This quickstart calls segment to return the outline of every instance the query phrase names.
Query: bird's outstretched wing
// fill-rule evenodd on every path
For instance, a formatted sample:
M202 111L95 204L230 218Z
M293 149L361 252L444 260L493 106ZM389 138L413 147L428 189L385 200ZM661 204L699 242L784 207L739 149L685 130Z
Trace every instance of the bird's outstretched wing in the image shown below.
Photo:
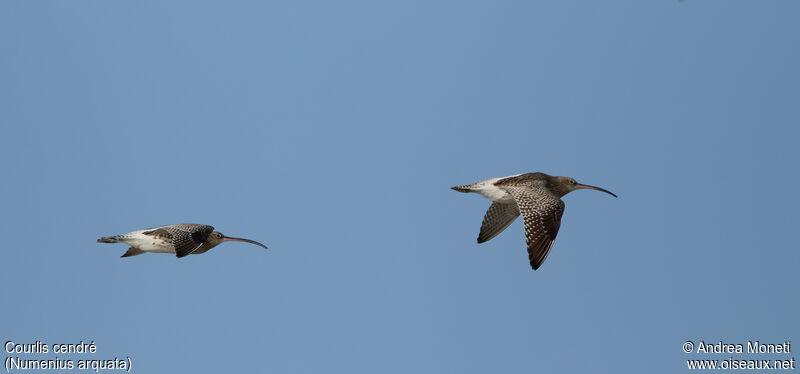
M494 202L487 211L482 223L477 241L479 243L485 242L493 238L506 229L520 214L517 204L513 202L504 203Z
M208 237L214 230L214 226L194 224L176 224L178 225L163 226L150 231L144 232L145 235L162 236L166 239L170 239L174 247L177 257L184 257L197 251L205 242Z
M516 186L502 187L513 196L523 217L528 252L531 267L535 270L539 268L549 254L560 227L560 222L566 205L561 200L538 189Z

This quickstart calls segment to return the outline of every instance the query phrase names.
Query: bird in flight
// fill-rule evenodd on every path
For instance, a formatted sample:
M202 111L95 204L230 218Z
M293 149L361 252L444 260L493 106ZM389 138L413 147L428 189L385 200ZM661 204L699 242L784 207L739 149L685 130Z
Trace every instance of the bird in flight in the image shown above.
M173 253L180 258L192 254L199 254L204 253L225 241L237 241L255 244L267 249L265 245L255 241L247 239L228 237L219 232L214 231L214 226L195 224L175 224L130 232L126 234L104 237L96 240L101 243L125 243L131 246L121 257L129 257L139 255L147 252L160 253Z
M547 257L558 232L565 205L561 198L570 192L580 189L591 189L601 191L616 197L616 195L602 188L578 183L574 179L560 176L552 176L539 172L484 180L467 185L452 187L453 190L466 193L478 193L493 201L484 218L477 241L483 243L495 237L509 226L518 216L522 213L530 264L533 270L537 270Z

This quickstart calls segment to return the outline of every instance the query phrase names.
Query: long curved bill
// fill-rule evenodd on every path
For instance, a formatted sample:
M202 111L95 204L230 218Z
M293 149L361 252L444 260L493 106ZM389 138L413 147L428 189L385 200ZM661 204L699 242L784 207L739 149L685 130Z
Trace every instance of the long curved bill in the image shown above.
M591 189L601 191L609 194L617 198L617 195L609 191L599 187L588 185L580 184L576 184L576 186L580 189Z
M236 241L245 242L257 245L262 247L268 250L267 246L255 241L247 239L230 237L225 236L222 241Z

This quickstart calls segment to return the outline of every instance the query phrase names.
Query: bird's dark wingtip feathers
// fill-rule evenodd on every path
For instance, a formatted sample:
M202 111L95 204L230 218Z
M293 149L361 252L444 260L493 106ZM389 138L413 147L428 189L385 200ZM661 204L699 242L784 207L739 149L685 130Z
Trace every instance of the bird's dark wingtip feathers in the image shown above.
M537 259L532 255L534 254L529 254L529 259L530 265L533 271L539 270L537 269L540 268L544 261L537 261Z

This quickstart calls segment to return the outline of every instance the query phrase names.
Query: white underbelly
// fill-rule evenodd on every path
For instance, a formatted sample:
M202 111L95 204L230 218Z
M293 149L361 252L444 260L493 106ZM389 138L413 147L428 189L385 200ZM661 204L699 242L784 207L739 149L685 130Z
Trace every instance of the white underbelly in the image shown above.
M133 247L146 252L163 253L175 253L175 251L172 243L161 238L154 237L150 235L144 235L143 232L147 230L139 230L123 235L119 240Z
M475 184L473 188L474 191L495 202L508 202L513 201L513 197L504 190L494 185L494 183L503 178L493 178L486 180L482 181Z

